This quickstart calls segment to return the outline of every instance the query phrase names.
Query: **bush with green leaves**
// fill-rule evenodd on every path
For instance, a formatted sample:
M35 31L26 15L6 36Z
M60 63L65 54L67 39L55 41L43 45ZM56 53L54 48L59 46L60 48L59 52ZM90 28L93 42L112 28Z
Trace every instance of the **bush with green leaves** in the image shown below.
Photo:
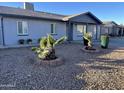
M66 40L66 37L64 36L57 40L54 39L51 35L47 35L47 37L45 37L41 38L40 42L40 46L38 47L33 47L32 50L36 52L38 54L38 58L45 60L49 60L56 59L57 58L55 54L55 46L59 44L60 44Z
M92 47L92 34L89 32L84 33L84 37L83 35L84 39L86 39L88 42L88 47Z

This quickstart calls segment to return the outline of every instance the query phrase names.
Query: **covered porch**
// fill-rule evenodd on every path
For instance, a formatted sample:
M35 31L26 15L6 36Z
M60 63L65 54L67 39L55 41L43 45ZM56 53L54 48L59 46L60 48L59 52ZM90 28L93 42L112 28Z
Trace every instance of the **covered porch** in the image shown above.
M118 36L124 36L124 26L119 26Z
M90 32L92 35L92 39L95 40L99 40L101 31L101 26L102 22L96 17L91 13L89 12L85 13L83 13L70 18L67 23L67 32L68 40L71 41L78 40L82 40L83 38L84 33L86 32Z

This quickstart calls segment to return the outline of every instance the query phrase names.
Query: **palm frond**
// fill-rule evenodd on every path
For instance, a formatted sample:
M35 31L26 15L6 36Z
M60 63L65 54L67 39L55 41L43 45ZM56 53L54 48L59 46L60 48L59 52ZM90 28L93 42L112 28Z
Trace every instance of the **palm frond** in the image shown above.
M47 46L47 39L48 38L44 37L40 40L40 48L43 49Z
M49 34L49 39L52 46L53 46L53 44L57 41L50 35Z
M60 39L56 40L56 42L52 45L54 46L58 44L60 44L66 40L68 38L65 36L61 37Z
M55 42L54 38L50 35L48 35L47 38L47 47L53 47L53 45Z
M32 51L36 51L37 49L37 47L32 47L31 49Z

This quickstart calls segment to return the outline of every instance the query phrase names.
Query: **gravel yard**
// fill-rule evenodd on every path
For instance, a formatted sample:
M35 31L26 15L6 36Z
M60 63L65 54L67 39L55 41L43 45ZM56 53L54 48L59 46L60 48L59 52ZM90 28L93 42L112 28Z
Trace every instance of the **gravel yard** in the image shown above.
M26 48L8 49L1 49L0 52L0 89L24 89L22 90L32 89L77 89L124 89L124 48L117 48L115 47L107 49L100 49L101 53L86 53L80 50L82 47L82 45L77 43L78 44L62 44L61 46L57 46L56 49L56 54L59 56L64 58L65 64L60 66L54 67L45 67L41 65L38 64L36 56L31 50L30 48Z

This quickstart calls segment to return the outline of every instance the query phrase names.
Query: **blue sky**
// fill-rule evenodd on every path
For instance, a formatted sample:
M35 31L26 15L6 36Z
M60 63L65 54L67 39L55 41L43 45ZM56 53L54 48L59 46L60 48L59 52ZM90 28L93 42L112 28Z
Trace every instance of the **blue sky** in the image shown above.
M122 3L112 2L114 3L110 2L105 3L101 2L98 2L100 3L94 2L95 3L91 2L90 3L86 2L77 2L79 3L73 2L68 2L70 3L64 2L57 2L59 3L51 2L36 2L34 3L35 9L36 10L48 12L50 12L57 13L67 15L79 13L89 11L96 15L98 18L104 21L105 21L109 20L108 21L112 20L118 23L119 24L124 24L124 2ZM0 6L6 6L19 7L23 7L23 3L22 2L16 3L18 2L13 3L15 2L10 2L6 3L8 2L4 3L2 2L1 1Z

